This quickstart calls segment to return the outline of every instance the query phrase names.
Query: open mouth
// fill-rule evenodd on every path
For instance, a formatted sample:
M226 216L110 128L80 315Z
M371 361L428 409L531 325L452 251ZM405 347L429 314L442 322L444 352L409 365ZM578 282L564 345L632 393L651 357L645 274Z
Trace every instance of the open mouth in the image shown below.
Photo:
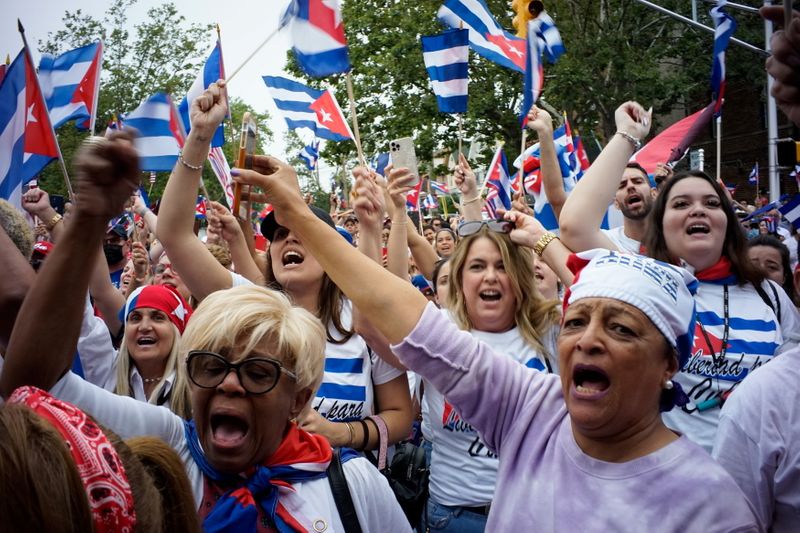
M285 252L281 258L283 266L297 264L303 264L304 258L300 253L290 250Z
M502 298L502 294L498 291L492 290L486 290L479 293L479 297L484 301L491 302L498 301Z
M141 337L137 339L137 345L140 346L150 346L156 344L157 340L155 338L151 337Z
M589 365L585 365L577 364L573 369L573 383L577 392L583 395L596 395L604 392L610 387L610 381L606 373L597 367Z
M710 229L707 225L703 224L692 224L687 228L686 232L688 235L701 234L706 234L710 233Z
M226 448L233 448L242 444L249 431L249 424L243 419L237 416L226 414L215 414L210 417L210 425L214 444L219 447Z
M636 194L632 194L627 198L626 203L628 207L635 207L642 204L642 198L640 195Z

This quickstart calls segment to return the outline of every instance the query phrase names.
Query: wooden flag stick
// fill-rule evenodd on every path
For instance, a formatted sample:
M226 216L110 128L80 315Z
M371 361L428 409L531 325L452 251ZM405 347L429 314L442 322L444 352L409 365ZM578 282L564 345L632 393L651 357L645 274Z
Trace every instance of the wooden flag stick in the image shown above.
M716 132L717 136L716 141L716 180L720 183L722 183L721 172L721 159L722 155L721 151L722 137L722 120L721 115L716 118Z
M354 139L357 151L360 166L367 167L360 139L360 134L358 125L352 80L352 76L350 70L346 74L346 83L350 109L351 119L353 127Z
M458 112L458 153L461 154L462 150L463 128L463 114Z
M281 29L282 28L278 27L265 38L261 43L226 79L226 83L231 81L239 72Z

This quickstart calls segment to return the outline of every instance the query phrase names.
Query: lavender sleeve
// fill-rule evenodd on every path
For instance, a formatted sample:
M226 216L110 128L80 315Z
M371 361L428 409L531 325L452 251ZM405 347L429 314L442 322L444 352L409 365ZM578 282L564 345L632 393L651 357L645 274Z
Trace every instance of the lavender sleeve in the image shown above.
M489 448L500 453L504 436L515 427L513 423L523 418L530 420L538 415L543 404L564 406L559 400L560 388L557 376L547 375L528 368L508 357L497 354L487 345L477 340L467 332L460 330L430 302L416 326L402 342L392 346L394 352L403 364L430 382L453 405L463 418L476 428ZM524 411L524 417L519 416Z

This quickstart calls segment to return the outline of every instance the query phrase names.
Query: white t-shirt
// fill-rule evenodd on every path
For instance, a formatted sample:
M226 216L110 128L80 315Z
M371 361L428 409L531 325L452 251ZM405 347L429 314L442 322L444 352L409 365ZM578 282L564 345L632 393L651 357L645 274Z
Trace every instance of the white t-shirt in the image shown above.
M431 496L437 503L450 506L478 506L490 503L493 497L498 466L498 456L487 448L475 429L453 408L427 379L424 390L423 433L433 446L429 488ZM506 355L527 367L547 371L543 356L525 342L517 327L502 333L492 333L475 330L469 331L473 336L489 345L496 353ZM554 334L547 334L545 341L548 350L555 355Z
M68 371L50 391L55 396L77 406L125 439L137 436L154 436L162 439L176 451L186 468L196 504L199 509L203 496L203 474L192 457L186 441L183 420L168 409L141 402L129 397L119 396L95 386ZM360 457L344 462L343 468L359 521L364 531L387 531L410 532L410 527L385 478L365 459ZM328 524L327 532L344 532L327 477L292 484L296 491L305 501L304 509L306 518L313 520L322 519Z
M382 385L404 374L404 371L395 368L370 351L365 342L359 335L353 334L343 345L326 341L325 356L325 369L322 383L311 403L312 407L329 420L340 421L359 420L374 414L374 385ZM341 323L345 330L352 329L352 303L347 299L342 298ZM253 285L248 279L232 272L232 286ZM331 322L328 326L328 333L334 338L342 337Z
M624 230L624 225L609 229L600 229L612 243L617 247L619 251L638 254L640 253L641 244L640 241L635 240L625 235Z
M752 284L738 285L729 285L729 335L724 360L721 365L715 365L711 350L718 357L721 351L724 334L724 289L722 285L708 282L700 282L695 298L698 324L695 325L693 349L687 363L673 379L680 383L691 402L682 408L677 407L662 415L665 424L685 435L710 453L719 421L720 410L719 406L702 411L697 408L705 401L717 398L733 390L754 370L772 360L776 351L784 342L782 330L794 331L800 326L797 310L780 287L773 283L764 280L761 286L771 301L775 299L770 283L775 288L780 300L781 316L780 325L775 314L759 295ZM705 335L712 344L710 351Z
M737 388L722 408L712 455L731 475L743 491L754 509L763 529L776 533L797 532L800 525L800 387L800 347L776 357L773 362L757 370Z

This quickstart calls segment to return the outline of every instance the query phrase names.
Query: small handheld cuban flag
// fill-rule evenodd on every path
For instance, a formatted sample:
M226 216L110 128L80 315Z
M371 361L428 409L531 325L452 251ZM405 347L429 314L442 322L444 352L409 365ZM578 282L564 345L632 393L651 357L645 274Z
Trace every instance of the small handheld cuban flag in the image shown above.
M309 170L315 170L317 165L319 154L318 149L319 145L319 141L315 141L310 145L304 146L304 148L300 151L299 156L304 162Z
M205 197L201 196L198 196L196 204L195 219L205 219L207 210Z
M140 135L134 139L134 144L139 154L139 162L141 171L171 171L177 162L180 151L184 141L183 131L183 125L169 95L162 93L157 93L146 100L137 108L126 115L125 122L127 127L135 128Z
M566 51L559 31L555 24L555 22L544 10L534 19L537 23L537 35L540 39L540 45L548 62L555 63L562 54Z
M778 208L783 217L796 228L800 226L800 193L794 195L791 199L782 206Z
M469 52L468 39L469 31L465 29L453 29L438 35L421 37L423 52L423 58L432 86L440 112L449 113L463 113L467 112L468 90L468 62Z
M527 123L527 116L531 109L538 99L541 93L543 82L542 52L537 34L538 23L534 20L529 22L528 27L528 32L526 40L527 46L527 56L525 64L525 70L523 100L520 116L521 127L524 129Z
M720 116L722 107L726 84L725 54L731 37L737 28L737 23L731 16L724 11L727 1L725 0L717 0L717 5L710 10L710 14L715 24L713 57L712 64L711 84L712 98L714 105L714 117Z
M438 204L437 202L431 194L427 194L424 200L423 207L428 210L438 209Z
M758 162L756 162L748 177L748 183L756 186L760 178L759 173L759 167Z
M189 113L192 102L206 90L210 85L218 80L226 78L222 54L221 45L218 40L211 51L207 60L182 101L179 104L178 108L186 134L190 131L191 126ZM223 125L221 122L212 139L211 146L216 147L224 145L224 130Z
M510 210L512 201L511 190L511 180L508 173L506 157L502 148L498 148L487 171L487 188L489 192L487 195L486 208L490 217L496 217L498 209Z
M283 15L280 23L281 27L290 26L290 36L294 53L300 67L307 75L315 77L325 77L332 74L348 72L351 68L341 12L338 0L292 0Z

